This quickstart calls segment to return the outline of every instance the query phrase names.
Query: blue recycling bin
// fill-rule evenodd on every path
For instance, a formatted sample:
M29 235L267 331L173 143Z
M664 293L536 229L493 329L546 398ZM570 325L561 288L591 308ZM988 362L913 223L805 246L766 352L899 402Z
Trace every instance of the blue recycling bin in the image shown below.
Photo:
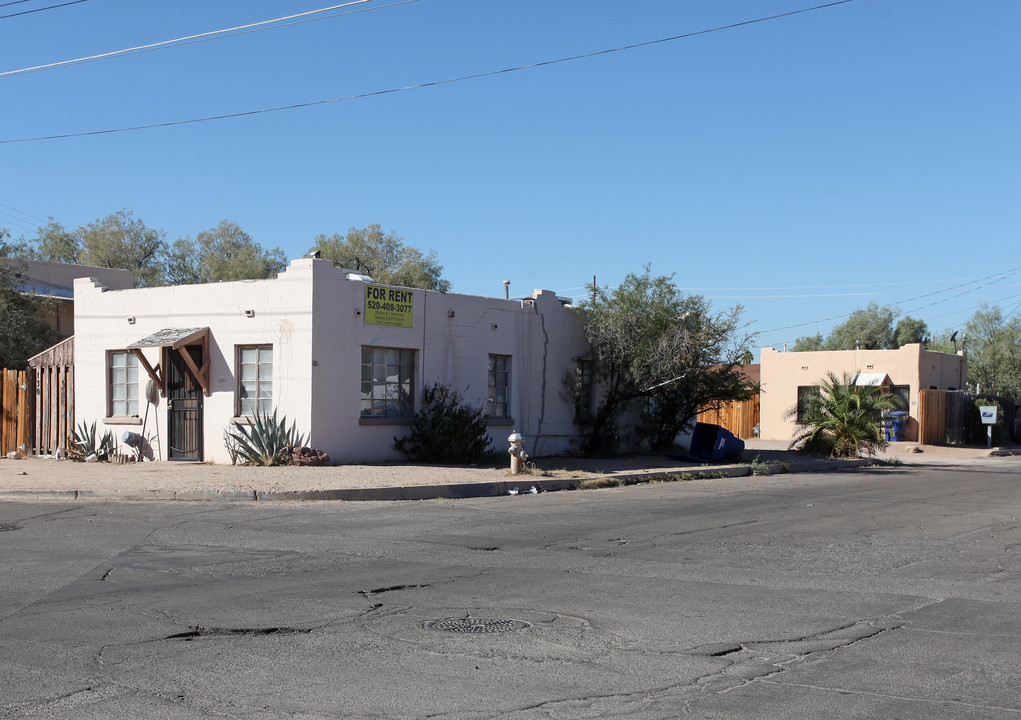
M905 436L906 426L908 417L908 413L903 411L897 411L889 413L891 421L888 427L888 441L903 441Z
M725 460L739 457L744 450L744 441L736 437L729 431L718 425L706 423L696 423L692 435L689 452L693 456L703 460Z

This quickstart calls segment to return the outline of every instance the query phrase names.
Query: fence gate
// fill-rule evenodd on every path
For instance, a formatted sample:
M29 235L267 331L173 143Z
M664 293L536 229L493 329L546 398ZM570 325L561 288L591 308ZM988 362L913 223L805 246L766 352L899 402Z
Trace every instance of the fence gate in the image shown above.
M919 443L933 445L946 443L946 401L947 391L923 389L920 393L919 408Z
M0 373L0 407L2 407L2 421L0 421L0 453L5 456L9 453L15 451L24 456L30 453L32 441L32 418L29 388L31 377L31 371L3 369Z
M73 336L28 360L34 375L34 416L32 425L34 437L34 451L36 455L54 455L58 449L66 450L68 439L74 429L74 395Z

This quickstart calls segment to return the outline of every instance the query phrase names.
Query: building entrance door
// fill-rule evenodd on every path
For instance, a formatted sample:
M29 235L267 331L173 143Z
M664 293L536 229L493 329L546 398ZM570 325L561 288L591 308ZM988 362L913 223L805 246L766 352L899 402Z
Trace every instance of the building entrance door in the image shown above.
M178 349L168 348L167 388L168 430L168 461L203 461L203 394L199 384L188 368L181 354L188 351L196 367L203 367L202 346L192 345Z

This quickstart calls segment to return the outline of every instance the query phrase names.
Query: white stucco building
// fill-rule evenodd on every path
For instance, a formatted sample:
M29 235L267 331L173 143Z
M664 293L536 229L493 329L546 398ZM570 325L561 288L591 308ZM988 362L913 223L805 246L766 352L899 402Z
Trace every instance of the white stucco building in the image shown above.
M553 455L569 451L580 430L574 423L576 407L563 382L586 350L579 314L553 292L538 290L524 300L505 300L378 285L325 260L297 259L274 279L195 285L113 290L92 279L75 280L75 414L78 420L112 430L118 440L125 429L145 435L158 459L230 462L223 436L230 423L243 422L257 404L294 420L310 446L325 451L339 464L403 459L394 448L393 437L405 434L421 402L422 387L434 383L450 385L474 405L488 407L493 445L502 450L512 429L524 433L530 455ZM161 395L154 405L146 401L146 385L150 378Z

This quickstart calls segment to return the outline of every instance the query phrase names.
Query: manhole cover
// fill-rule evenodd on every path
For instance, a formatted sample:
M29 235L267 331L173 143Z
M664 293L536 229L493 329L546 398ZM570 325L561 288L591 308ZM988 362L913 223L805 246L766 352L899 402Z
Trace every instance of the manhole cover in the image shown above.
M451 618L436 620L426 623L426 628L433 630L461 633L500 633L530 628L531 624L523 621L508 619L499 619L466 617L468 618Z
M12 531L22 529L23 526L14 525L10 524L6 524L0 523L0 532Z

